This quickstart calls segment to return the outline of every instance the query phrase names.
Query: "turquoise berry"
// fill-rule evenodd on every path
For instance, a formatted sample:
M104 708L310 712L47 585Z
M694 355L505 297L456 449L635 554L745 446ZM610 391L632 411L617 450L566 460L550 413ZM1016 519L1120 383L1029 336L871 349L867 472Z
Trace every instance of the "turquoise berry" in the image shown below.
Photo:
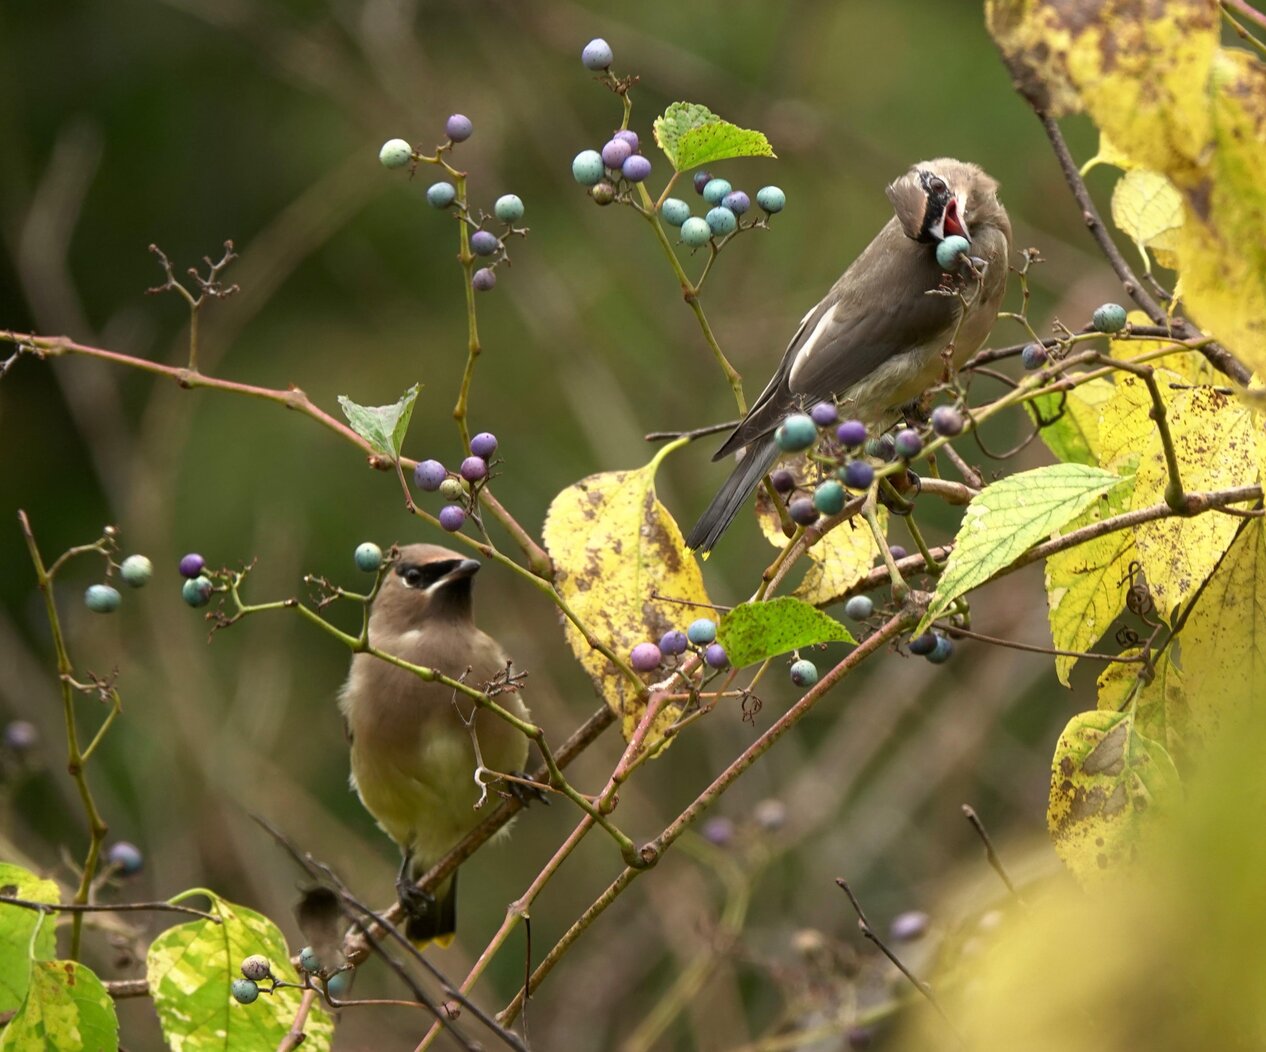
M818 435L817 426L808 414L799 413L788 416L778 427L775 433L775 438L779 448L785 452L795 452L806 449L813 445Z
M829 516L838 514L843 508L846 495L843 487L838 481L830 480L822 483L815 490L812 498L814 507L823 515Z
M582 63L587 69L597 72L604 70L610 67L614 60L613 52L609 44L603 38L595 38L585 45L582 51Z
M603 179L604 166L601 156L596 150L584 150L575 157L572 164L572 171L575 181L581 185L593 187Z
M818 669L814 663L806 659L799 659L792 664L790 670L790 678L797 687L808 687L816 684L819 678Z
M719 237L732 233L737 227L737 217L730 209L722 206L718 206L710 209L706 216L706 221L713 235Z
M118 609L121 603L121 595L116 589L109 585L101 584L94 584L87 588L84 595L84 603L92 612L104 614L111 613Z
M1094 311L1092 318L1092 326L1096 331L1107 334L1113 334L1122 330L1127 322L1127 313L1124 307L1115 303L1108 303L1102 305Z
M326 980L326 991L331 998L338 999L342 998L350 991L354 974L350 967L335 973Z
M704 646L714 642L717 635L717 626L715 622L706 618L699 618L688 626L686 634L689 642L697 646Z
M300 952L298 958L298 962L301 969L310 974L316 974L320 972L321 968L321 964L313 947L309 946L305 946Z
M428 188L426 195L428 203L434 208L443 210L448 207L454 202L456 195L456 189L452 184L446 181L441 181L433 184Z
M383 554L379 546L371 542L364 542L355 549L354 558L357 567L364 572L375 572L382 566Z
M785 207L786 199L784 191L776 186L771 185L762 188L757 192L756 199L757 203L766 213L773 214L779 212Z
M411 145L405 140L398 138L393 138L384 143L380 150L379 158L382 165L387 168L392 169L402 167L409 163L413 153Z
M874 604L872 599L865 595L857 595L850 598L846 603L844 609L845 615L854 621L864 621L871 617L874 611Z
M131 587L138 588L143 586L152 578L153 568L152 561L143 555L136 554L126 557L120 567L120 578Z
M680 227L690 216L690 207L686 202L675 198L668 198L661 207L661 213L665 221L675 227Z
M940 664L946 662L952 654L953 650L953 645L947 636L937 635L935 645L932 651L926 655L926 660L934 664Z
M189 606L197 608L205 605L209 602L213 589L213 585L210 579L204 576L198 577L186 580L182 587L182 598Z
M709 205L719 205L724 197L731 192L732 186L729 181L721 178L713 178L708 181L703 190L702 196Z
M959 235L952 235L940 241L936 247L936 256L939 266L946 271L954 271L958 269L960 261L959 256L968 252L970 246L966 238Z
M256 1001L259 995L259 987L255 981L245 978L237 978L231 982L231 992L234 999L241 1004L248 1005Z
M507 194L498 198L494 206L494 213L499 221L509 224L517 222L522 219L526 208L519 196L512 194Z
M688 246L695 248L705 245L711 239L712 233L710 226L702 217L690 217L684 221L681 227L681 233L682 241Z

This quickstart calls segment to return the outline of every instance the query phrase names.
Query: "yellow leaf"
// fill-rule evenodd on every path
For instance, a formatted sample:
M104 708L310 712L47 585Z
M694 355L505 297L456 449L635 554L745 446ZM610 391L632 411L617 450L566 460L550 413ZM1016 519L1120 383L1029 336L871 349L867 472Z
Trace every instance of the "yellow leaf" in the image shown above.
M615 653L625 658L636 643L658 640L664 632L695 619L695 608L672 600L709 604L696 557L685 548L679 527L654 492L654 475L660 461L676 444L669 444L644 468L591 475L561 492L551 504L542 536L556 567L556 588L584 624ZM564 620L565 636L574 654L592 678L600 694L620 719L626 738L630 737L644 710L637 686L588 642L571 620ZM678 714L665 710L653 731L660 731Z
M1138 733L1132 714L1091 710L1073 717L1061 735L1054 755L1047 822L1057 853L1082 884L1092 884L1107 878L1122 878L1121 869L1138 861L1163 825L1161 817L1173 811L1182 798L1181 780L1164 746Z
M1165 745L1179 770L1187 770L1189 756L1187 700L1182 674L1171 658L1177 649L1172 644L1159 654L1152 653L1153 675L1150 681L1140 675L1142 664L1118 662L1108 665L1097 680L1099 710L1117 712L1128 710L1134 715L1136 728L1140 733ZM1138 657L1142 649L1135 647L1122 652L1121 657Z
M1039 436L1055 456L1062 460L1094 465L1102 463L1099 453L1099 417L1103 406L1115 394L1115 386L1108 380L1100 378L1085 382L1062 394L1044 394L1033 400L1033 409L1040 411L1041 419L1053 422L1041 428Z
M1162 356L1151 359L1145 363L1155 368L1163 368L1175 373L1177 377L1166 377L1161 379L1163 392L1173 390L1166 385L1183 381L1192 385L1221 385L1226 383L1226 377L1215 369L1200 351L1180 348ZM1110 353L1112 357L1125 361L1134 360L1150 352L1174 345L1175 341L1167 339L1125 339L1115 338L1110 341ZM1127 317L1132 326L1151 326L1151 320L1143 311L1130 311Z
M1184 206L1181 194L1163 174L1147 169L1134 169L1126 173L1115 185L1111 205L1113 220L1121 230L1133 239L1149 274L1152 266L1146 249L1152 248L1161 264L1176 270L1177 262L1178 232L1183 225Z
M1238 401L1205 386L1175 392L1168 402L1168 419L1183 487L1188 492L1208 491L1251 485L1258 480L1253 412ZM1135 539L1150 590L1160 616L1172 624L1171 611L1191 598L1215 569L1235 535L1240 521L1227 514L1209 513L1188 518L1176 516L1145 523L1136 528ZM1158 433L1154 429L1142 450L1131 507L1142 508L1162 502L1169 477Z
M1100 466L1121 474L1128 474L1136 470L1141 451L1156 439L1155 424L1149 417L1153 404L1145 382L1131 374L1118 374L1115 378L1114 395L1102 406L1098 426ZM1168 389L1157 371L1157 376L1163 393Z
M1047 557L1045 577L1052 637L1056 649L1086 651L1107 633L1113 621L1124 607L1126 594L1130 585L1129 568L1135 557L1133 533L1125 528ZM1123 484L1100 499L1078 518L1069 523L1064 533L1099 521L1126 509L1129 496ZM1056 658L1056 675L1063 686L1069 686L1069 675L1078 658L1059 654Z
M1134 162L1125 154L1116 148L1107 135L1101 132L1099 139L1099 145L1097 153L1082 165L1080 173L1083 177L1097 165L1105 164L1127 171L1135 167Z

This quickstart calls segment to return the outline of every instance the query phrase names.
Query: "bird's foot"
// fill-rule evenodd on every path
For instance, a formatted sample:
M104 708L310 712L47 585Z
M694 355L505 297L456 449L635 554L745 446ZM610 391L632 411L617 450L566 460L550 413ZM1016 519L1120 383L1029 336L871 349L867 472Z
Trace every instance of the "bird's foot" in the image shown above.
M524 808L533 802L539 802L547 806L550 804L547 794L533 782L525 772L517 771L509 772L513 777L504 781L507 790Z

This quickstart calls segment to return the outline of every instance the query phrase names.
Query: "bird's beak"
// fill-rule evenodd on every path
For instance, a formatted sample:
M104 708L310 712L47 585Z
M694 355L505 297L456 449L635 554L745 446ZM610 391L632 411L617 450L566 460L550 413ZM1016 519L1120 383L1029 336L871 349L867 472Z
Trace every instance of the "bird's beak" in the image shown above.
M443 579L446 581L451 581L472 577L481 567L481 563L473 559L464 559Z
M949 236L963 236L970 244L971 238L964 219L961 214L959 200L957 196L950 198L939 221L933 228L933 232L939 241Z

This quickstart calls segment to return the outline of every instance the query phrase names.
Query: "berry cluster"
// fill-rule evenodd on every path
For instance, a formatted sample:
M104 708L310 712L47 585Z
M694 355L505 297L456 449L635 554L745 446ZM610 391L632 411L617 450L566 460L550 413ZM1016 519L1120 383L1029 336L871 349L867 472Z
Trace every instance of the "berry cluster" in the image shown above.
M701 247L714 238L723 238L740 230L762 225L770 216L784 209L786 200L784 192L776 186L765 186L756 193L756 204L765 212L765 219L745 222L740 218L751 209L752 201L745 191L733 189L730 182L722 178L713 178L706 170L694 174L693 183L696 191L710 207L703 217L693 216L688 202L675 198L669 198L663 202L660 211L664 221L680 229L683 243L692 248Z
M689 650L700 655L704 664L710 669L719 670L728 667L729 660L723 647L717 641L717 623L709 618L699 618L691 623L684 632L676 628L663 634L658 643L642 642L633 647L629 656L630 664L635 671L647 673L662 669L674 669L680 666L682 656Z
M179 564L179 572L186 579L182 587L182 599L190 606L196 608L207 605L215 589L213 581L203 572L206 566L205 559L199 553L189 553L182 557Z
M941 664L948 660L953 651L953 644L947 636L937 632L927 632L910 640L908 644L909 651L913 654L924 657L933 664Z
M414 469L414 484L425 492L439 492L449 503L438 514L439 524L448 532L457 532L464 526L468 515L477 507L478 489L487 481L498 444L496 436L488 432L481 432L470 439L470 455L463 459L457 472L450 472L440 461L433 459L421 460Z
M85 591L84 602L88 609L96 613L108 614L117 610L122 602L122 595L113 585L102 583L90 585ZM130 555L118 567L119 575L123 582L133 588L140 588L149 582L153 573L153 567L151 561L143 555Z
M1126 328L1128 321L1127 309L1118 303L1104 303L1093 311L1090 326L1092 332L1108 335L1114 335ZM1026 370L1033 371L1040 369L1050 361L1052 356L1051 350L1041 342L1031 342L1023 347L1021 354L1022 365ZM1069 341L1061 339L1053 342L1058 354L1062 355L1069 345Z
M233 979L230 989L232 997L241 1004L248 1005L256 1001L261 992L271 993L280 988L297 986L276 977L271 969L271 962L262 954L253 954L242 960L240 967L242 978ZM307 976L313 976L323 979L326 993L335 998L341 997L350 988L353 971L349 966L336 971L331 968L328 975L311 946L304 946L297 958L297 966L305 978L304 987L311 986ZM261 986L266 981L269 985Z
M651 161L640 152L640 140L635 131L621 128L615 132L610 140L599 150L589 149L581 151L572 161L572 174L577 183L590 188L589 194L597 204L606 206L615 201L622 193L627 195L632 185L643 181L651 174Z

